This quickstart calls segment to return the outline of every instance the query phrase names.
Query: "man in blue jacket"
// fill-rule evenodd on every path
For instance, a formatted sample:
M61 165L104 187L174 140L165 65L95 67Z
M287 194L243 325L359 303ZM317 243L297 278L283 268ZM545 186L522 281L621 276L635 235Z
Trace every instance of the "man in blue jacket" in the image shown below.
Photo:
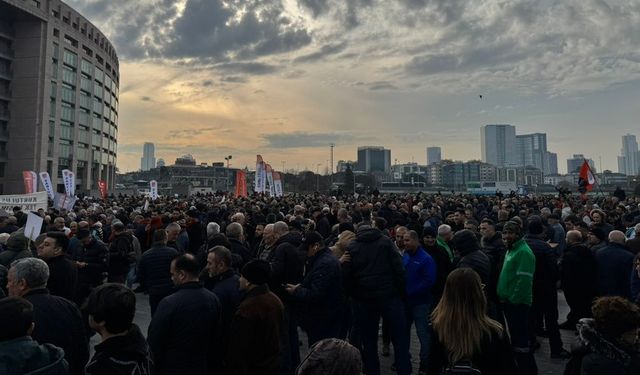
M436 276L436 269L434 259L420 246L419 235L414 230L404 233L404 248L403 263L406 273L406 304L407 326L410 332L412 322L416 327L416 333L420 342L420 363L419 374L426 374L430 339L430 335L428 327L429 317L431 311L432 297L431 290L435 282Z

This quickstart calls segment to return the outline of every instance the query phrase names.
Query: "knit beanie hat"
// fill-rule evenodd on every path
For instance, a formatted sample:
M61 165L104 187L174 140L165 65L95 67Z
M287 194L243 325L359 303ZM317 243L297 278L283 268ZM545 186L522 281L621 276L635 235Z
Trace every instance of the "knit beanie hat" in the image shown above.
M271 272L270 265L268 261L257 259L249 262L245 264L241 271L241 275L252 284L259 285L266 284L269 280Z

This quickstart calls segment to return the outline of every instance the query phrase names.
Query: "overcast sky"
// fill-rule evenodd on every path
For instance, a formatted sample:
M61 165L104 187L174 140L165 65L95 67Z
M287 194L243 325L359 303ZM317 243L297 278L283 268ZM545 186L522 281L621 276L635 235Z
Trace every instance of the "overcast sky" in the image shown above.
M606 169L616 170L622 135L630 133L640 136L638 95L640 90L640 1L588 0L528 1L402 0L66 0L104 32L116 47L121 64L118 167L122 171L139 170L143 142L155 142L157 156L171 164L179 154L192 153L198 162L220 161L232 154L232 167L254 166L256 152L278 169L298 169L325 170L330 154L329 143L336 143L335 159L355 159L358 145L380 145L391 149L396 161L426 163L426 146L442 146L443 157L457 160L480 159L480 125L500 123L516 125L517 133L546 132L550 151L558 153L559 171L566 172L566 158L582 152Z

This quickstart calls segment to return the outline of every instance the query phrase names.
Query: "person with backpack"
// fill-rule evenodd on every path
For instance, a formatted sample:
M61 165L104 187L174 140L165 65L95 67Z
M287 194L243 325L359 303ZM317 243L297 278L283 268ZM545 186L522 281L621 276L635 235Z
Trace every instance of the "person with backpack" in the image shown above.
M515 363L508 337L505 329L501 324L487 316L486 311L487 302L479 274L470 268L458 268L450 273L445 285L443 296L431 315L433 329L427 375L436 375L471 374L510 375L515 373Z

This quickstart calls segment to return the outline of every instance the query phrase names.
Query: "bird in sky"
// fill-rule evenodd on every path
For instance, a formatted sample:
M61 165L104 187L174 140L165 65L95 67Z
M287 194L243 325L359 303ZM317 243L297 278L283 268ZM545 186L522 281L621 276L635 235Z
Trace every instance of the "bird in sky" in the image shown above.
M479 98L482 99L483 99L483 95L479 95Z

